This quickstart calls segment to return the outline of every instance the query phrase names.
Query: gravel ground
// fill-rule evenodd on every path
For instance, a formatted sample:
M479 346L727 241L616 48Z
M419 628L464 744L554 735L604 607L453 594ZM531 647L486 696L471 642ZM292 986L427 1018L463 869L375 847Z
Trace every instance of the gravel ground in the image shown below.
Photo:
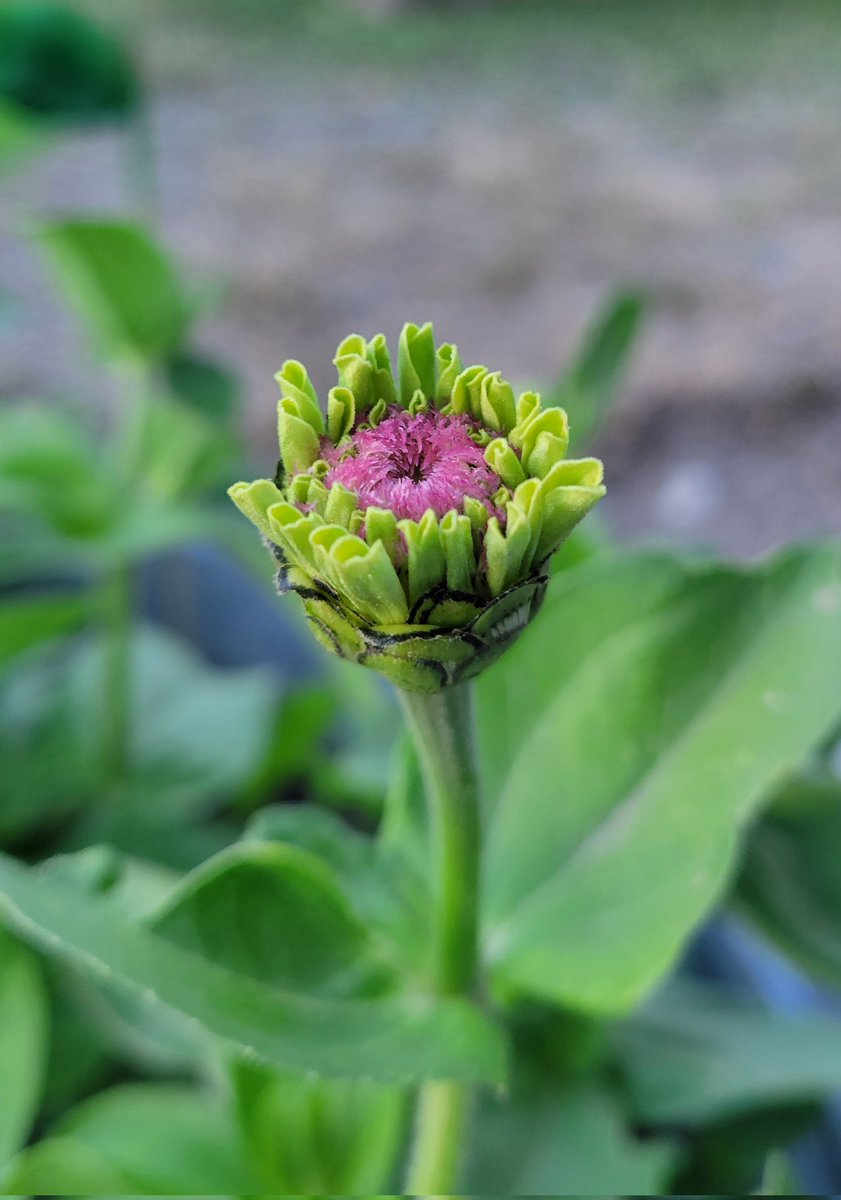
M616 42L566 44L566 73L533 71L546 47L524 41L532 55L494 81L493 64L465 77L456 69L378 71L364 59L330 71L292 46L276 64L252 27L240 31L197 18L186 2L179 23L148 2L139 45L151 82L162 229L195 278L225 282L225 303L205 327L205 344L232 361L247 382L249 433L261 464L270 458L275 369L290 354L309 361L318 386L329 387L333 346L347 330L394 335L403 319L434 320L440 336L458 342L466 360L491 362L522 383L550 379L564 363L593 310L619 285L641 286L651 297L651 314L619 408L602 442L612 486L607 513L620 536L691 539L740 555L764 551L789 538L841 529L841 260L839 84L809 76L809 39L802 68L781 82L759 66L747 80L670 76L667 86L649 88L646 64L629 73ZM73 137L8 182L0 222L0 281L14 296L20 314L0 332L0 393L98 390L72 324L50 298L31 250L19 237L22 215L71 210L124 211L131 203L125 139L104 133Z

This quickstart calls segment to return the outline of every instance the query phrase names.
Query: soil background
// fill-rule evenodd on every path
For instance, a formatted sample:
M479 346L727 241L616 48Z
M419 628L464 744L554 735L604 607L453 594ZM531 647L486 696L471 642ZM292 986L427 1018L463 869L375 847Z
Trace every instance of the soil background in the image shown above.
M155 201L162 231L196 281L223 294L203 333L206 346L231 362L246 382L249 437L258 469L267 470L274 452L274 372L287 356L306 360L320 389L331 385L334 346L347 331L395 335L404 320L434 320L439 338L457 342L466 361L488 362L522 385L552 381L598 307L618 287L640 287L649 298L649 317L619 404L601 441L610 490L604 513L618 536L689 541L741 556L763 552L791 538L840 531L841 518L841 6L832 0L526 0L378 14L316 0L86 0L76 6L101 16L128 37L148 85ZM52 297L20 229L32 216L72 211L131 211L144 149L111 132L74 135L5 184L0 226L0 280L15 312L0 328L0 395L94 394L101 384L71 319Z

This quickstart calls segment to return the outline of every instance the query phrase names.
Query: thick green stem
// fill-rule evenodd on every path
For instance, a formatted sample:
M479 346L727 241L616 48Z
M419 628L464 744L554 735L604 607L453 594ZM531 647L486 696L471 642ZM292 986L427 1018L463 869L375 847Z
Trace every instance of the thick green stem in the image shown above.
M434 896L432 982L437 993L444 996L469 995L475 991L477 980L477 924L480 838L480 814L471 685L467 684L432 694L402 692L403 703L419 759L425 787L431 827ZM467 1084L433 1080L421 1087L418 1102L416 1130L406 1190L409 1194L440 1195L454 1191L466 1132L470 1098Z

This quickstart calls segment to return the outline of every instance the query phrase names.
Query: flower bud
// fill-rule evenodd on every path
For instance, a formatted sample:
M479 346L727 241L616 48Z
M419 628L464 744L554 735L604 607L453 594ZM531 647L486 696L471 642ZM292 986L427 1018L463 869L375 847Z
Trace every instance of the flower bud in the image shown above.
M435 347L432 325L405 325L399 340L396 385L385 338L347 337L334 358L340 382L328 393L326 422L304 366L291 359L277 375L281 390L278 414L280 457L277 479L239 483L230 489L231 498L260 531L278 562L278 589L298 593L318 640L334 653L377 669L405 690L435 691L474 676L510 645L539 608L547 586L546 561L604 493L601 464L597 459L566 460L569 431L563 409L542 407L539 395L530 391L517 397L507 380L481 366L463 368L454 345Z

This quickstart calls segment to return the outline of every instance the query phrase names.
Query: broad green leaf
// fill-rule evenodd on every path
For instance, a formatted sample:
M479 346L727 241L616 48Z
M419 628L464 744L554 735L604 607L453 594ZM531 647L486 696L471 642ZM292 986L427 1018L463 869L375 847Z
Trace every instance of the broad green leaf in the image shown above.
M32 647L77 630L90 613L90 605L82 594L57 592L35 597L28 595L7 597L0 602L0 667L18 654Z
M49 141L48 135L39 122L17 104L4 100L0 100L0 174L13 168L37 152L45 148Z
M239 410L241 398L237 377L224 365L192 353L182 353L166 364L168 386L173 393L187 405L210 420L218 427L229 430Z
M813 1131L820 1118L820 1105L813 1103L801 1103L789 1106L760 1109L690 1131L682 1130L686 1153L679 1172L670 1183L671 1194L708 1196L763 1194L768 1182L775 1184L767 1194L779 1195L800 1194L799 1187L788 1191L784 1179L778 1178L776 1170L769 1175L769 1161L782 1157L782 1152Z
M777 796L769 812L751 832L735 895L737 905L770 938L808 970L841 987L841 780L828 775L794 777Z
M59 289L85 325L99 350L108 358L130 357L153 364L177 351L183 340L192 315L192 306L169 254L140 226L116 221L72 220L43 226L36 235Z
M639 293L621 292L609 299L586 332L582 346L572 366L551 388L546 403L560 405L568 411L573 448L577 449L591 440L606 419L638 338L640 325L645 311L645 300Z
M713 986L683 983L666 988L614 1031L614 1040L626 1077L635 1114L642 1121L673 1124L700 1124L782 1104L819 1100L841 1088L841 1020L814 1014L795 1016L771 1012L752 1001Z
M220 1099L197 1089L179 1085L129 1084L106 1091L82 1103L57 1124L46 1141L33 1148L12 1165L4 1186L40 1183L39 1190L54 1194L80 1193L98 1194L115 1186L108 1180L120 1180L120 1191L141 1191L147 1195L195 1195L202 1192L249 1194L259 1191L265 1182L251 1166L233 1115Z
M364 1077L394 1082L436 1077L500 1080L504 1065L504 1049L499 1033L467 1002L411 996L375 1001L332 1001L272 988L251 979L240 977L118 917L104 901L79 896L73 888L64 887L0 855L0 910L16 933L102 983L126 989L177 1010L243 1053L295 1070L310 1071L333 1077Z
M0 930L0 1166L25 1143L38 1111L41 1096L48 1045L48 1021L47 998L38 963L29 950L19 945L4 931Z
M361 994L382 985L385 968L362 922L351 907L334 872L315 855L287 844L250 842L233 846L186 876L153 919L152 928L167 939L241 975L277 986L335 996Z
M486 943L496 983L603 1014L625 1011L651 987L674 959L686 937L719 895L736 857L741 832L778 776L794 767L832 726L841 709L837 664L841 655L841 566L837 547L793 552L755 572L686 565L644 555L600 561L557 578L544 611L513 650L480 680L480 724L489 785L498 789L484 867Z
M620 1109L607 1090L596 1081L546 1081L524 1094L483 1100L476 1127L477 1144L468 1162L467 1192L477 1195L559 1196L564 1195L649 1195L663 1192L676 1157L675 1148L662 1140L638 1141L626 1126Z

